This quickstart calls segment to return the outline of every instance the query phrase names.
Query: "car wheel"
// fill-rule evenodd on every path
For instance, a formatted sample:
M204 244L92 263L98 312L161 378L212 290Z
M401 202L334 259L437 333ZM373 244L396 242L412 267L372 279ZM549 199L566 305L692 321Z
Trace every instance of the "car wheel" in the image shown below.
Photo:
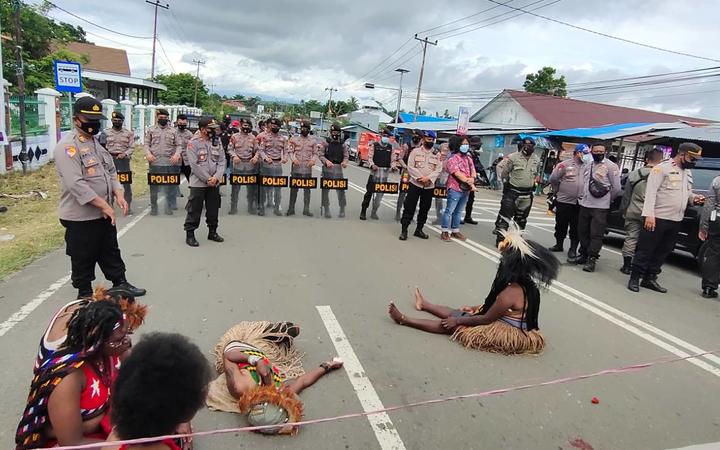
M703 264L704 264L707 258L706 254L709 244L706 240L700 247L697 253L696 258L697 263L699 272L700 271L702 271Z

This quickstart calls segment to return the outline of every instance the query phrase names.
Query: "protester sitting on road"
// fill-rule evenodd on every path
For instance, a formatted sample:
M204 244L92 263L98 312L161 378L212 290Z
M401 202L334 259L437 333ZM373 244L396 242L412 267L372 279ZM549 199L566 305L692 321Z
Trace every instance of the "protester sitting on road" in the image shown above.
M42 337L40 344L34 371L66 342L68 323L75 311L86 306L92 301L99 301L103 300L117 302L123 312L128 323L129 333L134 332L144 321L147 311L147 306L138 303L124 291L119 291L115 288L106 289L103 285L95 288L94 297L71 301L66 304L56 312Z
M272 323L266 321L240 322L223 335L214 350L218 378L210 383L207 404L211 409L246 414L251 426L280 425L260 430L262 434L297 434L297 427L283 425L302 420L303 406L298 396L303 390L311 386L329 372L340 368L344 364L337 358L322 363L318 368L306 373L302 367L301 356L294 347L294 339L300 332L299 327L289 322Z
M54 353L40 364L32 380L26 407L17 429L15 441L17 450L82 444L105 441L110 431L110 422L107 413L112 385L120 364L120 357L130 348L129 325L119 305L115 302L102 300L90 303L74 312L68 323L67 337L64 344Z
M648 179L651 169L661 162L663 157L663 152L659 149L653 149L645 153L645 165L629 174L625 183L620 209L623 214L626 236L622 247L623 265L620 270L624 274L629 275L631 272L632 260L634 256L640 232L643 226L641 214L645 198L645 193Z
M718 287L720 283L720 216L720 176L714 178L708 191L701 219L699 234L699 238L703 241L707 241L707 248L705 252L705 260L702 266L702 297L707 298L718 298Z
M540 306L539 284L549 285L558 276L559 262L556 257L540 244L523 239L517 225L511 222L511 228L502 231L505 239L498 245L501 255L500 263L490 291L483 306L464 306L458 309L432 304L416 288L415 297L415 310L428 312L441 320L408 318L391 302L389 306L389 314L396 323L432 333L452 335L452 339L469 348L506 354L539 353L543 350L545 343L543 335L539 331L538 318Z
M450 241L451 237L465 242L466 238L460 231L460 226L468 199L469 193L477 190L474 183L476 174L472 157L468 154L470 147L468 139L458 135L450 137L449 144L451 155L446 162L444 170L448 173L447 188L447 204L443 214L441 240Z
M152 333L143 337L123 364L113 388L111 415L114 428L108 441L125 440L191 432L190 422L198 410L203 406L207 393L208 384L211 378L211 370L201 350L184 336L172 333ZM166 448L173 450L191 448L192 438L182 438L179 446L175 440L168 439L158 442L152 448L147 444L103 447L103 450Z

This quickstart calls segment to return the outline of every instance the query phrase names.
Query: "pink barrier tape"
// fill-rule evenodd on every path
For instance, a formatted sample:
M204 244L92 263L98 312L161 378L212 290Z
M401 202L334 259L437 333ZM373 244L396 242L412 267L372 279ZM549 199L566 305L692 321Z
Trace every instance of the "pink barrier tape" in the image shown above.
M637 372L651 367L684 361L713 354L720 353L720 349L671 359L666 358L650 362L642 363L616 368L606 369L595 372L565 377L543 382L515 386L474 393L451 396L439 399L426 400L388 407L374 411L353 413L323 418L306 420L298 422L281 424L284 426L303 426L363 417L415 407L431 405L464 399L488 397L523 390L584 380L607 375ZM53 447L52 450L96 449L106 447L157 442L166 439L173 439L185 437L197 437L240 432L249 432L278 427L278 425L231 428L196 432L186 434L178 434L118 441L111 441L71 446Z

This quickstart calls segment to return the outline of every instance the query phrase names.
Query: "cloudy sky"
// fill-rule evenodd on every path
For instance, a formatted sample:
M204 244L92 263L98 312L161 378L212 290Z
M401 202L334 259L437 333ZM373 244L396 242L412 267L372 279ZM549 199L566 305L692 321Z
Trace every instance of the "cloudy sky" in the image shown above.
M394 91L363 89L364 81L395 88L400 80L394 70L401 67L411 71L406 76L402 108L413 110L421 58L419 42L413 39L414 33L439 41L437 46L429 46L421 100L423 110L456 113L459 106L479 107L503 88L521 88L525 75L549 64L565 75L575 98L720 120L720 69L670 76L686 78L669 84L632 86L604 91L586 90L589 82L715 67L720 66L720 26L720 2L713 0L500 0L506 7L487 0L417 0L410 2L371 0L305 0L264 2L167 0L171 10L159 10L158 72L194 72L193 57L208 61L201 69L201 77L220 94L250 93L289 99L327 99L326 87L337 87L336 100L355 95L365 104L378 100L393 110L397 98ZM153 7L141 0L90 3L83 0L54 0L58 6L114 31L140 37L152 35ZM126 37L95 27L56 9L49 14L54 18L82 26L95 44L127 49L133 76L149 76L152 40ZM577 26L693 56L684 56L615 40L513 10L510 5Z

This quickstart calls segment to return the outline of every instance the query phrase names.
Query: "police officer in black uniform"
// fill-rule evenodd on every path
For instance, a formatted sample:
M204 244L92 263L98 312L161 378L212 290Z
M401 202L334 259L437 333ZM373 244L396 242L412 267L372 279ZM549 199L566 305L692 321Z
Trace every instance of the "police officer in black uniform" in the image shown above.
M374 193L374 182L387 182L387 175L390 169L394 147L390 140L391 133L389 129L385 128L382 133L380 142L373 142L369 145L368 160L371 170L366 186L366 191L361 208L360 220L366 220L366 211L369 206ZM374 199L371 212L371 219L378 220L377 211L380 205L383 195L382 193L376 193Z
M333 124L330 129L330 137L320 145L318 151L320 160L322 164L322 174L323 178L332 179L344 179L343 168L347 167L349 158L349 147L348 143L341 140L341 127L337 124ZM331 218L329 207L329 189L323 189L321 194L323 214L325 218ZM339 205L339 218L345 218L346 196L346 192L343 190L337 190L338 201Z
M473 136L469 138L470 151L470 155L473 161L475 168L475 170L479 177L489 186L489 181L479 157L482 145L482 140L480 136ZM473 205L474 207L475 191L470 190L469 197L466 205L464 223L469 224L476 225L479 223L472 218Z

